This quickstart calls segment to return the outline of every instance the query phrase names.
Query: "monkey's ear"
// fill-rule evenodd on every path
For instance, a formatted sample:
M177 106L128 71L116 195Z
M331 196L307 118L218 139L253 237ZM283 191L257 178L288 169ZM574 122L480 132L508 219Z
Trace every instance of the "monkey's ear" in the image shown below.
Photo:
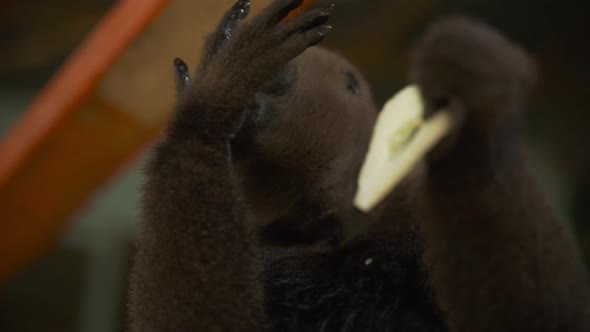
M191 78L190 78L188 65L180 58L176 58L173 63L174 71L174 76L177 93L177 95L182 94L186 87L190 84Z

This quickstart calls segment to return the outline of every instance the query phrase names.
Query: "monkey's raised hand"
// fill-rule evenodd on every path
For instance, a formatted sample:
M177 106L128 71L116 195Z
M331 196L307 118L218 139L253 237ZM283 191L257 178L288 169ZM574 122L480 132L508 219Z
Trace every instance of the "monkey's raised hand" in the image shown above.
M217 31L210 39L198 71L190 86L180 97L176 115L171 126L178 128L175 133L184 133L211 142L228 142L241 129L245 116L245 107L253 98L257 91L294 58L308 48L322 41L331 28L326 23L334 7L309 10L285 22L281 22L291 11L301 5L302 0L277 0L250 21L237 25L248 13L249 1L240 0L225 16ZM177 72L188 82L188 75L181 69L187 65L178 61Z
M414 55L412 70L412 80L419 85L430 110L446 106L457 115L460 121L456 131L452 137L444 143L440 151L444 152L444 159L452 159L458 162L464 161L466 156L473 157L491 152L494 145L502 140L501 136L516 123L528 91L534 80L534 76L531 62L523 50L506 39L492 29L482 24L459 18L451 18L435 24L419 43Z
M240 21L247 17L250 11L250 0L239 0L223 17L216 30L207 40L203 51L201 63L201 68L205 66L219 50L224 43L231 38ZM178 95L182 93L191 81L187 64L182 59L178 58L173 61L174 62L175 81Z

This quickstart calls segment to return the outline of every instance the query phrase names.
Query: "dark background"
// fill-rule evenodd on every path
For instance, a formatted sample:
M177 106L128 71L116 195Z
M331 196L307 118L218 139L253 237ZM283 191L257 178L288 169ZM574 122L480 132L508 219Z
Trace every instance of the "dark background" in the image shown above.
M521 0L517 1L495 0L482 1L468 0L441 1L431 0L398 1L392 0L337 0L337 12L333 21L335 29L325 45L340 51L363 69L374 86L377 99L382 102L405 84L408 55L412 43L429 24L445 14L463 14L486 21L529 50L537 60L540 80L528 107L527 134L530 158L540 180L558 214L572 226L586 255L590 257L590 145L590 50L587 35L585 1ZM137 192L142 180L139 163L120 176L102 192L75 218L59 245L8 285L0 285L0 331L96 331L104 332L124 330L124 297L137 217ZM0 14L0 134L11 126L35 94L111 5L112 1L88 0L81 1L54 0L50 1L2 1Z

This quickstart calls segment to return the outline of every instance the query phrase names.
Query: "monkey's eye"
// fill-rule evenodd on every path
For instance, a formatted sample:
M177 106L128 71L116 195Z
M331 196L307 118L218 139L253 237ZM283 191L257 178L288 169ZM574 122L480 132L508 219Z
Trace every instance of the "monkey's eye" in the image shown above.
M358 80L355 74L351 72L346 72L346 84L347 90L349 90L352 94L357 95L360 91L360 85Z

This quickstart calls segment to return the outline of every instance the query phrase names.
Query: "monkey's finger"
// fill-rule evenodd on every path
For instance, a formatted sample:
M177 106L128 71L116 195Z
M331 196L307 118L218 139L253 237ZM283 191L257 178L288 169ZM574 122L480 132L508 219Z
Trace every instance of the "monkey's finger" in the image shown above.
M233 35L233 33L240 22L248 16L250 12L251 2L250 0L238 0L238 1L223 18L219 31L223 33L225 39L230 39Z
M176 58L173 63L175 80L176 88L178 94L181 94L190 83L191 78L190 78L188 65L180 58Z
M333 27L329 25L325 25L306 32L305 35L305 39L307 42L307 47L315 46L325 39L326 35L333 29Z
M311 10L299 16L294 18L286 23L278 29L280 33L284 33L288 36L294 33L306 32L321 26L325 24L333 13L335 7L332 3L332 5L328 7Z
M247 17L250 11L251 4L251 0L238 0L238 1L232 8L230 12L232 13L231 19L232 18L235 20L241 20Z
M214 33L210 36L209 36L206 44L204 48L203 55L201 61L200 68L205 67L219 51L228 40L231 39L240 22L250 14L251 0L238 0L230 10L226 12L221 21L218 25Z
M316 2L316 0L304 0L302 4L297 8L293 10L284 18L282 22L285 22L298 15L299 15L304 12Z
M323 25L307 31L302 31L298 33L292 35L283 42L283 47L290 50L295 56L303 52L309 47L314 46L318 44L325 39L326 35L332 30L332 26L328 25Z
M294 10L302 4L304 0L276 0L268 7L264 11L261 15L261 19L265 22L268 27L274 27L285 18Z

